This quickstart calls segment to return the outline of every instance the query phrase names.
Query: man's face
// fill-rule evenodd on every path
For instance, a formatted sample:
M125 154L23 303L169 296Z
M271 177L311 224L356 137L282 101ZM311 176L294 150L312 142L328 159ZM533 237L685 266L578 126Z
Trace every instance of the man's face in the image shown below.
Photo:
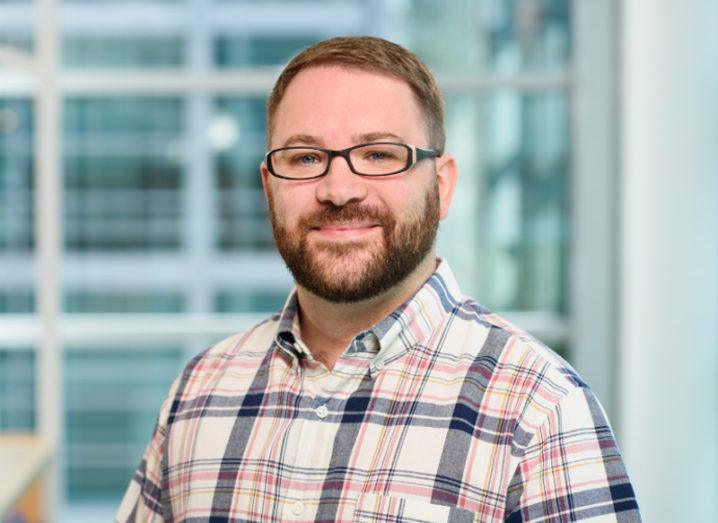
M326 176L318 179L301 181L283 180L272 177L263 163L262 172L276 242L279 250L298 284L314 294L333 302L352 302L371 298L395 286L402 281L428 256L433 256L433 246L439 219L445 217L449 200L443 202L439 185L443 183L432 160L424 160L405 173L376 178L364 177L352 173L344 159L335 157ZM428 147L423 119L410 87L404 82L386 75L337 66L324 66L305 69L292 80L277 110L271 137L271 148L302 145L339 149L374 141L400 142L424 148Z

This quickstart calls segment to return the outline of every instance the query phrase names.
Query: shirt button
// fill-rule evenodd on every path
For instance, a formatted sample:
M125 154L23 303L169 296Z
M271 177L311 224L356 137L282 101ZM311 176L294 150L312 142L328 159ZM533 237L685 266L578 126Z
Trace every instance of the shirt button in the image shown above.
M304 510L304 504L300 501L296 501L293 505L291 510L293 514L298 516L302 514Z
M375 362L374 366L376 370L381 370L384 368L384 364L383 360L380 359Z
M320 405L315 411L316 415L321 419L324 419L328 414L328 410L326 406L327 405Z

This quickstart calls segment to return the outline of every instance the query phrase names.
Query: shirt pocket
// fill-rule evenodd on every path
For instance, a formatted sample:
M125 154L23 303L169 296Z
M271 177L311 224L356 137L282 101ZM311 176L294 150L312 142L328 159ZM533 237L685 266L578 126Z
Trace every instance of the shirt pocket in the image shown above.
M373 494L364 494L357 502L353 518L353 522L416 523L460 523L476 521L475 512L457 507L433 504L424 500L413 498L405 498Z

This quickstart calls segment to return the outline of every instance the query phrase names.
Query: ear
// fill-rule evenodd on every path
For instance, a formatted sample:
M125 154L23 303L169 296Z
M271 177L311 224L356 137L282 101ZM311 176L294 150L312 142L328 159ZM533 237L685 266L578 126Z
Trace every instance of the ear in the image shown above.
M260 165L260 171L264 195L267 202L269 201L269 195L268 191L269 177L270 175L268 170L264 161L262 161Z
M436 159L437 182L440 200L440 219L444 219L448 214L455 188L458 174L454 157L448 154L444 154Z

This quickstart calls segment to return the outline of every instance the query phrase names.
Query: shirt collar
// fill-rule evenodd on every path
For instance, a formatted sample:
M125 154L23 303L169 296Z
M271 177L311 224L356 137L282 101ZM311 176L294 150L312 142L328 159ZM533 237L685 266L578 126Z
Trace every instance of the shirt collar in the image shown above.
M462 294L447 260L439 259L437 269L418 291L408 300L383 320L371 329L376 335L379 340L383 355L382 360L385 362L418 345L429 345L430 338L436 329L449 313L457 307L462 298Z
M281 350L294 359L297 360L307 356L304 343L300 343L300 331L298 321L298 304L296 287L289 295L281 312L279 318L277 332L275 339L275 343Z
M432 275L412 297L396 309L383 320L371 328L357 335L346 353L381 353L381 361L385 362L418 345L427 345L432 334L448 313L455 309L461 301L463 296L447 261L439 258L437 268ZM295 288L288 297L280 315L275 340L280 349L294 358L311 357L307 348L301 341L298 317L298 303Z

